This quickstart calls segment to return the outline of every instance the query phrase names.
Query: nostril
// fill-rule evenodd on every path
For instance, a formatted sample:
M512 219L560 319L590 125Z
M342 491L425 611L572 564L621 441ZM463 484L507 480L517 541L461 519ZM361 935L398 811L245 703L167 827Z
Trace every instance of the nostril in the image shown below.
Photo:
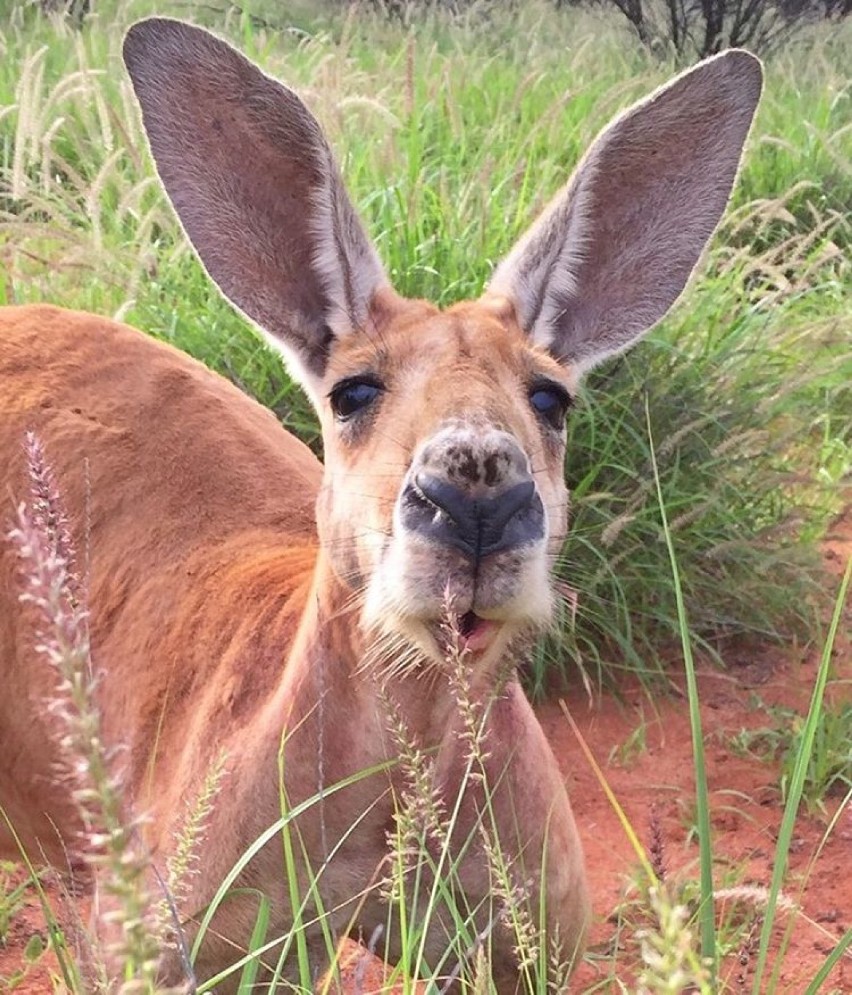
M458 524L462 524L472 518L478 517L476 513L477 502L472 501L460 489L437 477L422 473L414 476L412 483L412 490L418 499L445 513L448 517Z
M536 540L543 534L543 507L533 482L528 480L513 486L483 504L479 538L479 554L484 555Z
M417 479L413 478L406 490L405 494L407 502L424 510L437 511L441 510L439 506L426 495Z
M486 508L487 521L495 530L502 530L507 522L522 510L530 505L535 496L535 484L531 481L523 481L487 502L490 507Z

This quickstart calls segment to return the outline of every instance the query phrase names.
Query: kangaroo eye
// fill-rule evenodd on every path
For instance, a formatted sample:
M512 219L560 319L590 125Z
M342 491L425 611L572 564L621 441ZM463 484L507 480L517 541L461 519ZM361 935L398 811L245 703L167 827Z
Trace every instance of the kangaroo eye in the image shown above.
M538 383L533 386L529 395L530 404L538 416L554 429L561 429L568 411L571 406L571 399L567 392L561 386L550 383Z
M330 402L335 415L340 420L346 420L357 413L363 410L373 403L382 392L383 388L373 380L365 379L349 379L341 382L334 387L329 396Z

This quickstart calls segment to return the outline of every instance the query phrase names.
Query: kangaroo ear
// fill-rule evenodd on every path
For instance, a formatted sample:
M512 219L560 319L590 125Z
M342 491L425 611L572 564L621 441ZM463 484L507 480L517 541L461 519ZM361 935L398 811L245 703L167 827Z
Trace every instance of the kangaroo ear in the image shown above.
M762 87L761 63L747 52L731 50L697 65L619 117L598 137L568 183L493 274L488 291L511 299L522 327L533 341L581 372L629 346L664 316L683 290L727 204Z
M377 290L388 285L382 266L346 194L335 162L317 121L294 92L271 79L231 47L202 29L169 19L152 18L133 25L124 42L124 59L142 110L144 125L159 175L186 232L208 272L226 296L277 344L315 401L333 339L363 327L369 320L370 304Z

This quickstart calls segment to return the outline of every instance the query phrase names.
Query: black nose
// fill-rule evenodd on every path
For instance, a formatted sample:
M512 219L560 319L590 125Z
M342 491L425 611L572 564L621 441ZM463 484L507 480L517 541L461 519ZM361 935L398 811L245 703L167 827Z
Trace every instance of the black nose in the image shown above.
M457 548L468 557L476 560L497 552L529 544L544 537L544 512L542 503L532 480L525 480L489 497L472 497L463 490L434 475L422 473L416 475L406 487L402 497L401 511L404 526L431 540Z

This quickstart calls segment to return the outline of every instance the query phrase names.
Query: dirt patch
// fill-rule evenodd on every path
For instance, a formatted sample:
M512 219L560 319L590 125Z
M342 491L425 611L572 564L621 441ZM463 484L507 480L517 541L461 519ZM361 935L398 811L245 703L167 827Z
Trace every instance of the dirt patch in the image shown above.
M769 714L765 706L807 712L822 648L763 647L727 654L729 667L724 673L709 667L700 668L699 685L711 810L716 886L732 896L754 894L754 900L733 897L719 901L718 913L746 921L759 911L759 896L770 884L783 805L779 783L779 765L738 754L735 746L743 730L756 730L779 723L779 713ZM608 783L647 849L655 843L670 882L698 878L698 846L693 827L694 805L691 732L685 695L651 698L642 689L623 692L620 701L609 695L589 704L576 690L565 699L570 712L603 769ZM827 838L825 833L843 798L827 797L824 810L800 808L791 846L785 894L797 907L780 918L766 976L779 964L777 992L801 995L844 931L852 926L852 811L847 807ZM618 976L630 981L630 932L630 882L640 864L594 774L581 755L561 709L554 702L539 710L540 721L563 767L583 839L597 919L591 939L591 955L575 976L578 991L609 977L618 956ZM837 708L852 701L852 611L847 607L834 654L827 698ZM757 955L756 929L725 957L721 978L732 992L750 992ZM826 567L838 579L852 551L852 515L839 520L825 549ZM852 958L842 958L825 983L822 991L852 992ZM610 913L628 903L621 919Z
M819 661L819 649L757 647L739 652L725 673L703 665L699 676L708 778L711 791L716 883L728 897L719 900L720 914L746 922L759 910L759 895L769 886L782 810L778 765L737 753L733 746L742 731L765 727L773 722L764 705L806 711ZM694 831L692 747L686 698L677 694L653 697L637 686L591 701L579 686L562 697L619 801L646 848L656 839L657 859L675 886L687 879L697 880L698 849ZM634 928L645 926L628 883L635 878L639 862L593 771L586 761L557 701L539 708L539 718L564 771L584 844L596 914L589 957L577 973L574 990L616 991L614 972L628 985L637 960ZM852 813L847 808L826 838L826 831L840 799L828 797L825 810L800 811L792 843L785 895L796 907L781 917L771 964L780 963L777 992L802 993L843 932L852 924ZM22 965L24 952L33 935L48 936L38 899L31 888L0 949L0 990ZM731 992L750 991L757 950L756 929L728 951L721 976ZM351 943L344 957L343 975L351 991L365 993L382 989L381 964ZM833 662L830 697L836 706L852 701L852 632L848 611ZM56 962L47 955L28 970L14 991L26 995L52 992ZM852 551L852 518L847 516L826 548L826 566L838 575ZM821 990L852 991L852 958L842 958Z
M695 832L691 733L686 702L667 698L650 704L643 691L620 702L607 697L590 709L571 700L572 715L603 768L609 785L647 850L655 843L669 883L698 880L698 846ZM770 886L782 806L777 766L732 753L729 741L742 730L767 724L767 714L750 703L749 688L738 682L736 674L704 672L699 675L717 886L732 896L719 902L719 911L748 923L760 912L760 895ZM550 704L539 713L542 724L564 767L583 839L597 920L591 939L591 956L577 974L577 991L608 977L617 965L620 979L627 982L637 958L633 928L647 925L636 904L639 862L596 778L580 754L563 714ZM795 920L779 976L779 992L803 992L827 954L852 921L852 879L847 870L852 856L852 820L847 812L824 843L823 838L837 802L829 798L826 813L800 814L792 842L786 896L801 908L791 913ZM815 666L803 664L797 668L779 665L761 687L761 698L793 707L807 702ZM757 947L754 938L728 958L721 976L731 984L731 991L751 991L748 974L756 962ZM840 991L852 991L852 962L846 961L831 976ZM636 746L636 730L641 728L642 746ZM622 917L612 912L622 906Z

